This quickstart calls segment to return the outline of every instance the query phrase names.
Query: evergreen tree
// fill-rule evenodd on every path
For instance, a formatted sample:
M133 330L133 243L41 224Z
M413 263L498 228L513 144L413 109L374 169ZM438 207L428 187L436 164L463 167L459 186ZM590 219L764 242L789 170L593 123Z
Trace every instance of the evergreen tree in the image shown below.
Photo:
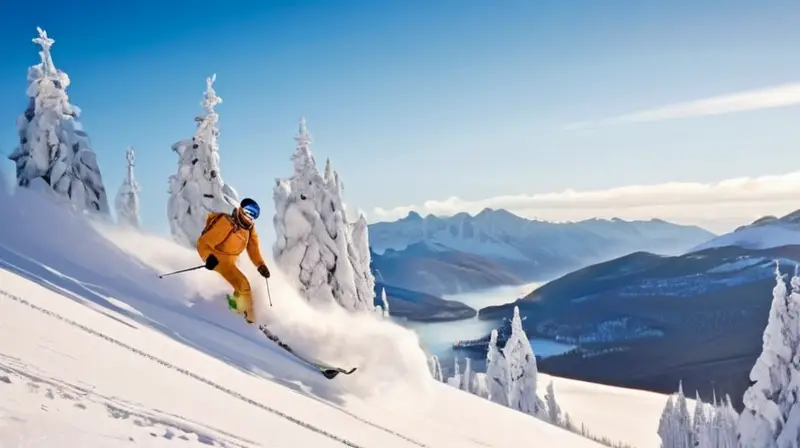
M675 440L676 444L674 448L689 448L693 446L693 436L691 416L688 409L688 405L686 399L682 386L682 382L680 381L674 410L675 414L675 423L676 427Z
M460 372L460 367L458 361L458 357L454 357L454 373L452 377L448 378L447 383L451 386L459 389L461 388L462 376Z
M572 432L576 432L576 428L573 422L569 413L565 413L564 416L564 422L563 427L567 430Z
M698 391L696 391L695 406L695 410L692 424L693 446L700 448L711 448L711 444L709 430L709 423L707 420L705 412L705 405L701 399Z
M54 66L50 49L55 42L42 28L37 28L39 36L32 41L42 47L40 63L29 68L27 94L29 98L29 104L25 112L18 117L17 123L20 145L9 155L9 159L15 162L17 186L32 187L37 184L46 190L54 192L54 196L69 204L74 209L80 212L88 212L108 220L110 210L103 180L88 136L79 120L80 109L70 103L66 90L70 84L69 76Z
M222 102L213 87L216 78L213 74L206 82L206 91L201 104L205 111L204 115L196 117L197 128L193 137L176 143L171 148L178 156L178 168L177 173L169 177L169 197L167 209L168 219L173 239L180 244L193 248L205 225L207 216L215 212L230 213L239 202L237 191L223 181L220 170L219 148L217 140L219 135L218 116L215 107Z
M358 219L350 228L350 233L351 237L348 243L348 251L354 272L354 279L357 298L357 302L365 307L368 305L373 306L375 298L375 279L370 269L371 261L371 256L369 248L368 225L364 215L360 214ZM384 296L382 296L384 316L388 317L389 308ZM344 211L342 213L346 219Z
M472 375L473 378L471 388L472 393L483 398L488 398L489 395L488 388L487 374L478 372Z
M745 408L739 419L739 438L742 448L769 448L781 446L793 446L800 442L798 438L798 426L800 426L800 415L797 415L797 395L798 369L797 365L798 335L797 303L790 303L796 296L788 296L784 278L776 261L773 298L767 324L763 334L763 345L762 352L750 373L751 386L744 393L743 400Z
M428 362L432 377L437 381L442 382L443 378L442 368L439 360L436 355L431 355Z
M507 361L505 356L499 348L497 344L498 333L496 329L492 329L491 333L486 362L487 369L488 395L489 400L504 406L509 406L509 396L510 380Z
M385 288L381 288L381 292L382 312L383 316L387 318L390 317L390 311L389 304L386 293Z
M694 446L694 434L691 416L688 410L688 406L681 383L679 383L679 388L677 393L669 397L661 415L658 428L658 434L662 440L661 448L689 448Z
M732 404L730 396L726 395L725 400L718 409L719 419L720 423L719 430L718 444L719 448L739 448L740 446L738 436L738 426L739 416Z
M125 178L117 193L115 205L118 223L121 225L136 228L140 228L140 187L134 176L134 165L135 157L133 148L128 148L126 152L127 169Z
M557 402L555 395L553 382L551 380L547 387L545 398L547 409L549 419L551 423L562 427L563 422L562 417L562 412L560 407Z
M519 312L519 308L515 305L511 328L511 334L503 350L508 366L509 375L511 380L509 390L509 407L539 417L547 417L544 413L544 404L537 394L537 381L538 371L535 356L531 345L523 329Z
M673 396L670 395L668 398L660 418L658 428L658 434L661 439L661 448L672 448L676 446L675 438L675 416Z
M305 120L301 119L295 152L292 157L295 173L288 179L277 179L273 196L275 203L275 215L273 219L276 235L273 254L276 263L305 298L315 304L337 304L350 311L374 311L374 279L369 269L369 257L363 256L364 251L369 252L366 228L357 223L352 226L347 222L341 192L341 182L336 172L330 169L327 182L320 174L310 147L311 137L307 130ZM352 230L357 230L355 239Z
M465 357L465 368L461 378L461 382L460 387L463 390L472 394L473 373L471 365L471 360L469 357Z

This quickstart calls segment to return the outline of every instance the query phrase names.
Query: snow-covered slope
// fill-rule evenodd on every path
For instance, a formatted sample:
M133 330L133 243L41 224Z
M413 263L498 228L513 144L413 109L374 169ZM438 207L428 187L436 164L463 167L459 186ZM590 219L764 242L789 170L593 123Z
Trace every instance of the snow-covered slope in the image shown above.
M659 422L659 418L668 397L662 394L573 380L540 373L538 379L537 387L540 396L545 396L545 390L550 381L553 381L555 393L560 407L567 412L574 421L585 424L588 431L596 436L605 437L615 442L624 443L637 448L659 448L661 444L657 431ZM691 413L694 413L695 400L687 398L687 405Z
M0 206L8 223L0 239L0 446L50 447L55 443L89 447L142 446L171 446L176 440L194 445L295 447L299 446L406 447L517 447L521 446L596 447L600 445L556 427L431 380L415 334L369 313L357 316L311 310L275 271L271 284L274 307L266 307L265 284L254 283L260 320L271 322L273 330L301 351L329 360L360 367L356 374L328 381L273 345L222 306L223 281L204 270L159 280L155 274L196 264L195 254L167 240L86 221L54 207L33 192L19 191L16 198L0 194Z
M800 210L779 218L772 216L765 216L748 225L739 227L732 232L719 236L692 248L687 253L713 248L729 246L737 246L748 249L768 249L788 245L800 245Z

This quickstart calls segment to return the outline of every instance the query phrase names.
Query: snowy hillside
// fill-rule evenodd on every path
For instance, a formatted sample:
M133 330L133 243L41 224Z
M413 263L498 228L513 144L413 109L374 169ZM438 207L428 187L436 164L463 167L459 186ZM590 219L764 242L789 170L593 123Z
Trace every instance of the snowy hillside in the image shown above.
M360 368L355 374L329 381L277 348L223 307L221 296L226 289L220 279L203 270L159 280L156 274L196 264L196 254L167 240L97 223L89 224L32 192L21 190L14 198L0 193L0 204L9 223L0 237L0 418L0 446L50 447L56 441L73 446L172 446L175 442L200 446L232 446L471 447L596 447L601 445L539 420L431 380L416 334L369 313L360 316L310 309L275 271L271 283L274 308L266 307L264 285L256 285L257 315L299 351ZM601 403L615 393L593 393L590 387L570 390L570 382L559 380L555 386L566 394L564 408L595 433L626 440L643 430L641 447L656 446L652 432L659 414L620 393L614 403ZM639 419L649 413L650 425L619 427L629 413ZM618 412L613 428L596 427ZM604 416L583 409L605 408Z
M453 294L504 285L520 284L532 281L546 281L585 266L637 251L646 251L665 254L678 254L716 236L698 227L677 225L660 220L638 221L591 219L578 222L556 223L522 218L507 211L486 209L474 216L464 213L445 218L429 215L424 218L414 212L397 221L371 224L369 230L371 247L374 252L373 269L379 272L386 283L432 294Z
M800 245L800 209L780 218L769 216L763 217L748 225L740 227L732 232L719 236L692 248L687 253L713 248L728 246L737 246L748 249L766 249L788 245Z

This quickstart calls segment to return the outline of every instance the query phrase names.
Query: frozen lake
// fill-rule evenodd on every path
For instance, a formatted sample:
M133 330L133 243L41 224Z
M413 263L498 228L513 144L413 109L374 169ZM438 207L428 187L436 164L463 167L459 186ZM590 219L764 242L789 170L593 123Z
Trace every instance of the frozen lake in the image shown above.
M484 336L497 326L497 321L480 321L477 317L472 319L457 321L428 323L397 321L400 325L413 330L419 335L422 343L429 352L443 359L449 359L453 357L452 345L455 341L474 339ZM542 283L530 283L524 285L499 287L493 289L448 296L443 298L460 301L478 310L491 305L499 305L511 302L526 295ZM533 350L538 356L545 357L563 353L570 350L573 346L545 339L533 338L532 343Z

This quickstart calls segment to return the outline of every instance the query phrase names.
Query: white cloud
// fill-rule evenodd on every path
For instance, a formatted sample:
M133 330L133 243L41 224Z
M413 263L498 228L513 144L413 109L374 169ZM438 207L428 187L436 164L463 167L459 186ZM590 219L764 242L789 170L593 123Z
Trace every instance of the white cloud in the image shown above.
M674 104L652 109L600 120L575 123L566 126L566 130L579 130L600 127L634 123L651 122L671 119L715 115L720 115L754 110L790 106L800 104L800 83L790 83L766 88L724 95L688 102Z
M460 212L477 213L486 208L505 209L524 217L555 221L572 221L596 217L602 218L643 219L658 218L678 223L699 225L716 232L726 232L739 225L748 223L764 215L781 215L800 208L800 171L780 175L734 178L712 183L674 182L651 185L634 185L601 190L581 191L567 190L555 193L525 194L498 196L472 201L454 197L443 200L429 200L420 205L401 206L388 209L377 207L370 215L370 221L391 221L405 216L412 210L424 215L449 216Z

